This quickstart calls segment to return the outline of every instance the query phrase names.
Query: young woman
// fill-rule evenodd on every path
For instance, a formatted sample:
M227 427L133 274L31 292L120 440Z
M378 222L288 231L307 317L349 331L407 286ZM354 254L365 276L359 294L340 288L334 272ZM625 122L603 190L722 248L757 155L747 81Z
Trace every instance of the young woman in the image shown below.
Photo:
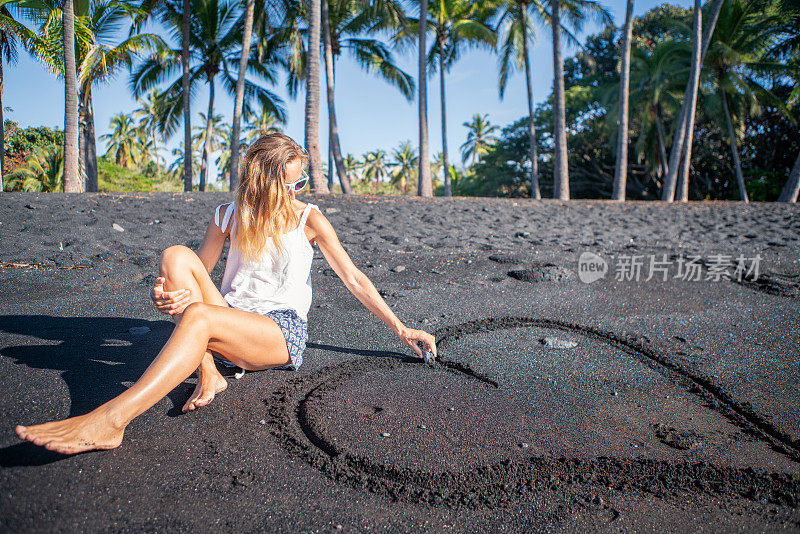
M28 427L17 425L17 436L47 449L67 454L97 449L113 449L121 444L125 427L196 371L199 384L182 410L188 411L209 403L227 384L214 365L215 352L231 365L250 370L300 366L307 336L307 315L311 302L311 281L312 243L318 244L327 261L351 292L422 358L418 339L436 356L435 338L428 332L406 328L386 304L368 278L352 263L328 220L315 205L301 203L294 197L309 181L302 167L307 160L306 152L289 137L277 133L263 136L247 150L234 202L218 207L206 230L204 242L197 253L181 245L171 246L161 254L159 279L150 294L160 310L171 315L177 324L169 339L139 380L131 388L85 415ZM220 292L209 277L221 254L225 239L232 240Z

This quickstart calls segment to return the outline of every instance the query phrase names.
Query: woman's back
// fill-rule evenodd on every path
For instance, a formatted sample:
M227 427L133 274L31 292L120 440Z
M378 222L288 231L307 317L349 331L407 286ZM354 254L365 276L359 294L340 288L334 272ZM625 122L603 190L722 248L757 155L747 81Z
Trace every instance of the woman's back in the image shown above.
M215 222L223 232L231 225L231 242L220 292L231 307L260 314L273 310L289 308L295 310L300 318L306 322L311 303L312 293L311 265L313 258L313 249L304 232L305 224L311 209L319 209L315 204L307 204L302 214L299 225L294 229L281 235L285 251L281 254L277 253L272 239L268 238L264 249L256 260L248 261L243 258L233 238L236 230L235 211L235 203L231 202L217 207L215 214Z

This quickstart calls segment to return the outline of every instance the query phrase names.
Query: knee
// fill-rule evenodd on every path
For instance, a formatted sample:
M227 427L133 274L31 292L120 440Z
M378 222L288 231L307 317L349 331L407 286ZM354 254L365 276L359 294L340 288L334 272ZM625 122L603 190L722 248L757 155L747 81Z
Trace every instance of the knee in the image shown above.
M184 310L182 314L181 324L186 323L193 325L193 326L202 328L207 325L210 309L210 305L203 302L197 301L189 304Z
M173 245L164 250L160 256L159 267L162 276L168 276L177 269L184 268L190 264L191 255L194 251L183 245Z

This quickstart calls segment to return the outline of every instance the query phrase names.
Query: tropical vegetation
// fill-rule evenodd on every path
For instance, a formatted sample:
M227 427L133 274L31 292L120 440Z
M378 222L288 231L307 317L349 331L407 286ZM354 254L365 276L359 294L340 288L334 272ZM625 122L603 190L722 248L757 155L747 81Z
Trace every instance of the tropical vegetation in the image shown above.
M634 18L634 0L627 0L624 20L614 21L600 0L389 0L381 3L368 0L93 0L73 4L73 0L0 0L0 121L4 123L0 161L2 190L79 191L134 189L229 189L235 186L240 155L257 137L287 126L286 106L274 88L284 74L291 99L305 86L305 145L310 155L311 190L346 194L463 195L664 200L719 199L796 201L800 187L800 7L792 0L695 0L689 9L665 3ZM346 53L367 75L378 77L418 104L419 140L399 140L395 148L375 147L360 156L346 152L350 132L340 130L334 106L336 61ZM465 52L475 46L496 54L499 96L503 97L514 72L524 72L527 106L511 124L496 124L479 108L463 125L467 132L454 163L448 148L445 74L454 70ZM26 52L44 64L65 85L64 129L23 128L3 118L2 71ZM114 115L104 135L95 135L92 92L125 71L138 108ZM552 38L554 79L551 94L536 106L533 100L532 47L541 34ZM438 73L442 149L431 156L428 145L427 78ZM325 74L328 154L326 166L319 153L321 75ZM402 70L396 57L411 50L419 59L416 76ZM221 110L215 100L220 88L234 98L234 110ZM191 110L198 87L205 86L210 95L202 110ZM579 39L578 35L589 20L601 24L597 32ZM166 148L182 126L185 141L170 153ZM562 40L578 51L564 59ZM96 155L96 139L105 144L105 153Z

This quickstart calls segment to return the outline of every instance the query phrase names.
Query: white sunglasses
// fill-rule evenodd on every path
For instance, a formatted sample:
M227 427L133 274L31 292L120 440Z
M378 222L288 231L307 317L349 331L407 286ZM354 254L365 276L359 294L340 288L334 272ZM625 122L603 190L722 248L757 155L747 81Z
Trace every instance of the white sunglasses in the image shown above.
M304 171L302 171L301 178L294 182L285 184L288 188L293 188L296 193L304 189L309 180L308 174Z

